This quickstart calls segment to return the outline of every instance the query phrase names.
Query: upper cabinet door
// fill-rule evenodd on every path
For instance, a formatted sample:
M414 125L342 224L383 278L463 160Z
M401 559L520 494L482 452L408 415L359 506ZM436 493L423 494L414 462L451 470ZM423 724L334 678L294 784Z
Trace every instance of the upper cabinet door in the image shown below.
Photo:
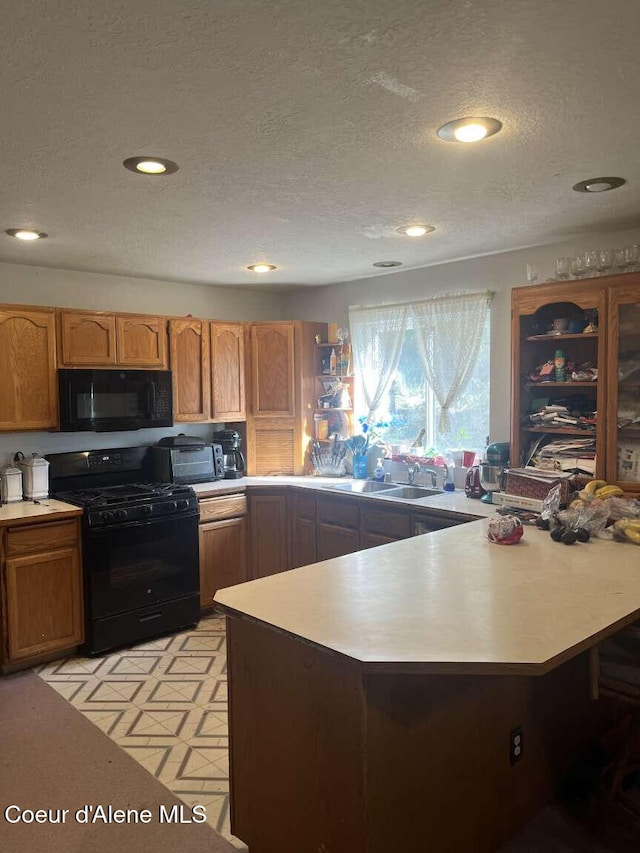
M173 396L174 420L178 422L198 422L210 420L210 366L209 343L209 322L190 319L169 320L170 360L173 382Z
M0 375L0 429L5 431L47 429L56 428L58 423L55 340L55 315L53 310L22 310L14 308L0 310L0 348L2 368Z
M212 403L212 419L219 421L244 421L246 417L245 386L244 323L227 323L211 322L210 327L211 351Z
M254 323L251 327L252 401L252 412L254 416L283 417L293 417L295 413L294 372L294 324L276 323Z
M608 361L607 405L607 452L606 481L618 484L627 492L632 493L637 498L640 492L640 280L638 276L629 276L629 280L623 280L618 286L609 288Z
M114 366L116 362L116 328L115 315L89 312L63 311L59 311L59 357L61 366L89 365L94 366Z
M117 329L117 340L118 364L124 366L139 366L163 368L167 367L166 348L166 322L165 318L142 315L118 315L116 319Z

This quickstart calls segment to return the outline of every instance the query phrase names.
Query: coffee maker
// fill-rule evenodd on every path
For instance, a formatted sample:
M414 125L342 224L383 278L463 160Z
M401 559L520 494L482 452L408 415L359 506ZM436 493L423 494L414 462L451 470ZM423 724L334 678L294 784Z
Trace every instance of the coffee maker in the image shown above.
M244 477L246 467L244 457L241 451L241 436L236 430L221 430L213 433L212 441L222 445L223 456L224 476L225 479L235 479Z

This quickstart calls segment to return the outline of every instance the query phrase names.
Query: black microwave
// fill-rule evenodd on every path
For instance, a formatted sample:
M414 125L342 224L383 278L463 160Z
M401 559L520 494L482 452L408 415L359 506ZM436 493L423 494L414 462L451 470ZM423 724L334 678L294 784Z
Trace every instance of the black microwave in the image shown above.
M79 369L58 369L60 412L60 430L65 431L110 431L173 426L171 371L156 370Z

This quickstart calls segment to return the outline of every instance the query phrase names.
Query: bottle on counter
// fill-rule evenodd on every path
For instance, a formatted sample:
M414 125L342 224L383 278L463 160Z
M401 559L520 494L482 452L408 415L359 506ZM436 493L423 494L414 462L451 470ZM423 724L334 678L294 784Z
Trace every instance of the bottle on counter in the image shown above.
M454 470L455 466L452 458L447 458L445 461L445 476L443 486L444 491L454 491L455 489Z
M378 457L374 470L373 475L374 480L378 482L384 482L385 474L384 461L383 457Z

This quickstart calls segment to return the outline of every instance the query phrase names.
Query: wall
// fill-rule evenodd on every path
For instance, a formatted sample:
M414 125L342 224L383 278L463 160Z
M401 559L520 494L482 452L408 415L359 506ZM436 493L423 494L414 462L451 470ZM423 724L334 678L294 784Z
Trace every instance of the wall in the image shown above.
M281 318L282 296L269 292L228 287L197 285L130 277L105 275L14 264L0 263L0 303L12 303L179 316L192 315L198 317L226 320L273 320Z
M488 289L495 291L491 309L491 376L490 433L492 442L510 439L510 293L512 287L527 285L526 263L536 263L540 274L539 283L555 276L555 259L561 256L574 256L588 249L620 247L640 242L640 228L629 231L606 234L598 233L568 242L514 251L427 267L415 270L399 271L329 286L301 289L284 296L283 317L347 324L349 305L369 305L425 299L435 295L458 290L478 291ZM393 250L380 252L381 257L394 254Z
M282 315L282 296L272 293L227 287L206 286L128 277L103 275L14 264L0 264L0 303L51 306L182 316L189 314L211 319L238 320L280 319ZM208 438L213 430L212 424L181 424L171 429L108 433L67 433L25 432L0 434L0 468L8 463L16 452L43 454L81 449L95 449L153 444L162 436L181 432Z

